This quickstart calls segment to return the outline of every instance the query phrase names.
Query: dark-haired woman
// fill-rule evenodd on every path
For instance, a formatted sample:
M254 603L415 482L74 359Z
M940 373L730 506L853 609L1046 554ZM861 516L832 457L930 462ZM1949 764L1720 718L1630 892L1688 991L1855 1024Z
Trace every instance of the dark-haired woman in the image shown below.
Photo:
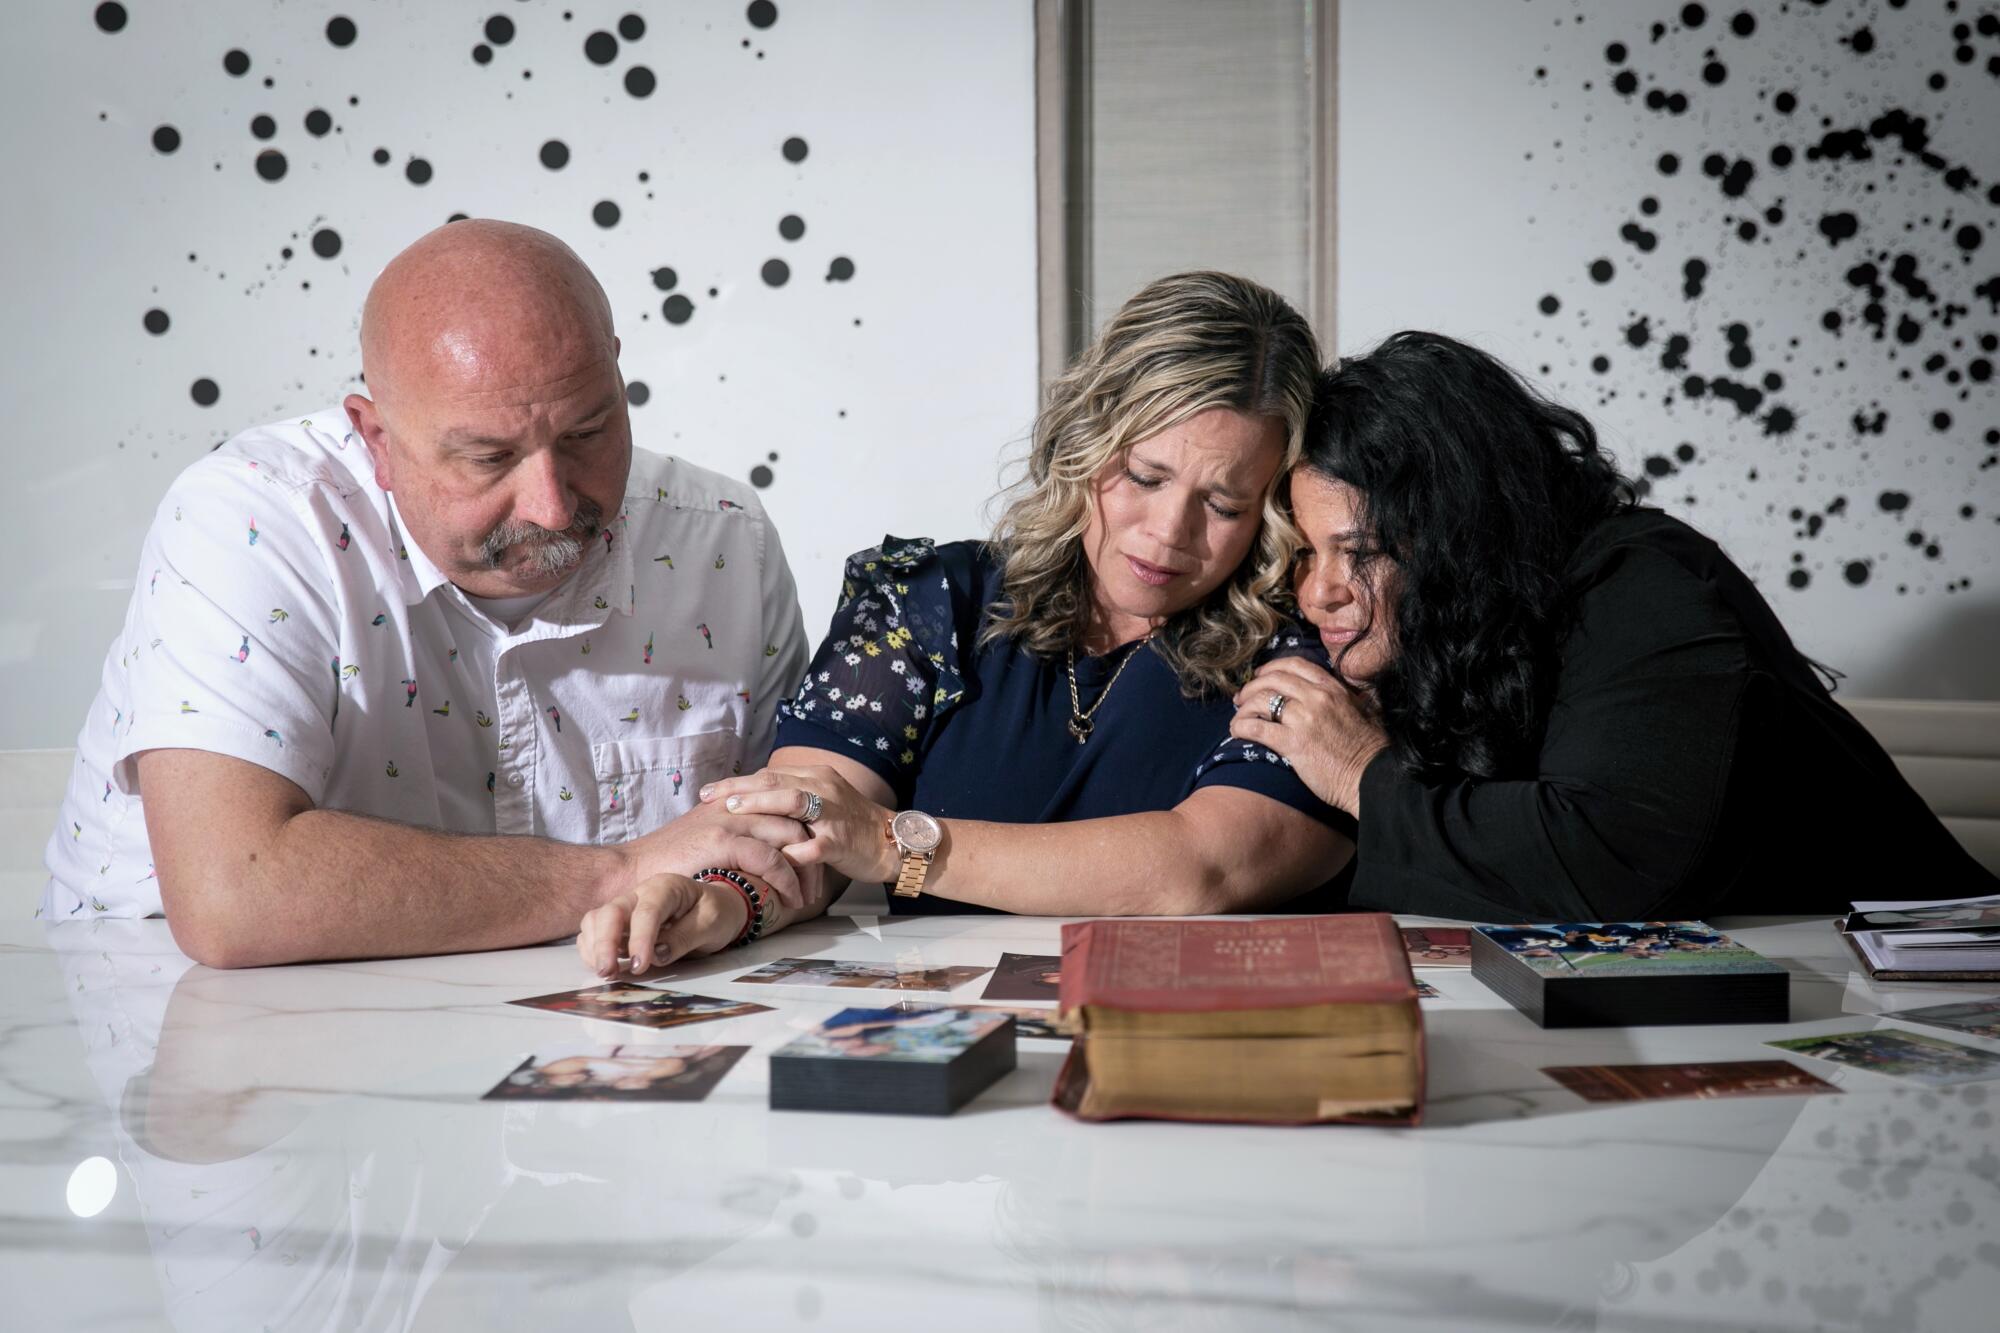
M1238 694L1234 734L1282 753L1319 797L1359 818L1354 905L1485 921L1675 919L1724 911L1831 913L1858 897L1957 897L1994 892L1996 881L1961 849L1796 648L1754 586L1713 541L1661 511L1638 506L1582 415L1540 397L1492 356L1441 335L1406 331L1322 374L1302 463L1289 479L1291 510L1306 544L1293 576L1298 605L1330 650L1333 672L1293 658L1270 663Z

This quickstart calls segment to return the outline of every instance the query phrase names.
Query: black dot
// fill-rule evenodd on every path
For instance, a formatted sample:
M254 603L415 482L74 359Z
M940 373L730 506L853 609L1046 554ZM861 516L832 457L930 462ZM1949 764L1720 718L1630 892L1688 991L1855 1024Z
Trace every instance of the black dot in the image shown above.
M551 138L542 145L539 154L541 163L550 170L561 170L570 160L570 151L563 141Z
M584 53L591 62L598 65L610 64L617 56L618 46L617 40L608 32L600 30L590 34L584 44Z
M651 276L653 283L658 290L665 291L671 291L677 284L678 279L675 270L670 267L663 266L652 271Z
M475 63L481 65L489 64L493 58L493 51L487 44L477 44L472 50L471 55Z
M624 85L627 92L635 98L645 98L653 93L657 84L656 76L647 66L636 65L627 70L624 77Z
M1810 582L1810 574L1804 569L1793 569L1788 575L1789 586L1795 589L1802 589L1808 586Z
M219 388L213 380L201 377L192 383L190 391L193 401L198 405L205 407L214 405L219 400Z
M1610 364L1608 357L1600 355L1593 358L1591 364L1593 371L1601 374L1609 370Z
M768 28L774 24L778 16L777 6L769 0L754 0L747 8L746 16L751 26L760 29Z
M116 33L126 26L128 16L123 4L108 1L97 6L94 17L97 25L105 33Z
M1716 61L1710 61L1703 66L1702 75L1704 81L1712 86L1722 84L1727 79L1727 71L1724 65Z
M805 231L805 225L802 219L796 215L787 215L779 220L778 231L782 238L789 241L795 241L802 237Z
M1941 432L1950 429L1952 422L1952 416L1946 411L1937 411L1932 415L1931 422L1934 429Z
M1983 241L1983 233L1978 227L1970 225L1960 227L1955 235L1956 242L1961 249L1970 252L1976 250Z
M484 26L484 33L487 39L495 45L506 45L515 36L515 26L512 20L504 15L493 15Z
M828 282L839 281L847 281L854 275L855 266L852 260L845 257L837 257L831 261L826 278Z
M627 41L638 41L645 35L646 27L644 19L636 13L628 13L619 20L618 27L619 34Z
M1611 280L1614 274L1614 267L1608 259L1600 258L1591 263L1588 270L1592 279L1599 283L1605 283Z
M687 322L694 311L693 303L686 296L677 294L669 297L662 303L662 316L670 323L678 325Z
M1650 195L1640 200L1640 207L1642 214L1649 216L1657 214L1660 206L1658 200Z
M321 258L330 259L338 255L342 246L342 240L338 233L330 228L321 228L314 233L311 239L312 250Z
M1681 11L1682 22L1689 28L1697 28L1703 25L1706 19L1706 10L1701 4L1686 4Z
M331 115L322 109L315 108L307 113L304 122L306 130L316 137L321 137L328 133L332 127Z
M447 216L447 224L468 220L470 215L462 212L455 212Z
M273 182L280 180L286 173L288 164L282 152L274 149L265 149L258 154L255 163L257 174L266 181Z
M1605 56L1608 62L1612 64L1623 64L1627 57L1627 48L1621 43L1615 42L1606 47Z
M786 160L795 163L803 162L808 155L809 149L806 141L799 137L791 137L784 141L782 148L783 155Z
M1859 586L1868 582L1870 575L1870 567L1866 561L1849 561L1845 566L1843 571L1845 579L1852 585Z
M170 125L162 125L155 130L152 137L152 144L158 153L169 154L177 150L181 142L181 137L177 129Z
M434 175L432 165L425 159L413 156L406 165L405 170L406 179L414 185L422 186L430 181Z
M378 165L387 165L391 159L391 153L385 148L378 147L372 155L372 160Z
M626 387L626 398L629 405L637 407L645 405L650 397L650 388L644 381L630 381Z
M781 259L772 258L763 264L761 270L762 279L772 287L782 286L788 281L790 274L789 266Z
M240 77L249 71L251 64L250 55L239 49L232 49L225 54L223 61L226 72L235 77Z
M1747 12L1740 12L1731 19L1731 30L1739 37L1749 37L1756 31L1756 22L1754 17Z
M260 140L268 140L275 136L277 126L275 120L267 114L259 114L252 119L251 126L252 135Z
M1797 107L1797 99L1794 93L1787 91L1778 93L1773 103L1776 110L1782 114L1790 114Z
M618 205L611 200L602 200L595 205L592 211L593 220L601 227L610 228L617 224L621 215Z
M1660 156L1657 163L1657 168L1662 175L1673 175L1678 171L1680 163L1678 156L1672 153L1665 153Z
M357 34L356 24L346 16L336 16L327 23L326 35L330 43L338 48L345 48L355 41Z
M1560 302L1557 297L1552 294L1543 296L1538 304L1540 311L1546 315L1554 315L1560 308Z
M155 308L147 311L143 317L143 325L148 332L157 336L165 333L171 324L167 313L163 310Z
M771 469L762 463L753 467L750 473L750 480L753 486L760 488L768 488L774 480L774 475Z

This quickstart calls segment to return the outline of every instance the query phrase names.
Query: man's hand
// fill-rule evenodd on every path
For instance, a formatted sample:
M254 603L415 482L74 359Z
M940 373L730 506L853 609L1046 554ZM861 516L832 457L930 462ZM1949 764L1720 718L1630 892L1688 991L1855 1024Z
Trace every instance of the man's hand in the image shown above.
M739 870L768 884L782 903L795 910L803 907L808 893L795 866L776 848L805 841L810 834L797 820L772 815L732 814L718 804L700 806L656 830L625 844L619 849L628 866L627 877L608 902L627 895L639 883L658 875L689 876L708 866Z
M690 955L707 955L726 947L742 933L748 917L743 893L730 885L694 881L682 875L662 874L646 879L634 892L622 895L589 913L582 921L576 945L584 962L603 978L617 975L620 955L627 957L629 972L636 977Z

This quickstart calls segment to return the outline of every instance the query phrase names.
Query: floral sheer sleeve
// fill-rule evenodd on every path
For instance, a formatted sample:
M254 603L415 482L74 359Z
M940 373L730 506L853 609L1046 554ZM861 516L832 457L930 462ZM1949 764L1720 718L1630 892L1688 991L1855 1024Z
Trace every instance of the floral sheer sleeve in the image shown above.
M1194 787L1214 785L1235 786L1259 791L1309 812L1353 839L1359 827L1350 815L1313 799L1293 773L1289 761L1268 747L1226 735L1218 746L1195 768ZM1275 634L1255 660L1252 671L1282 657L1301 657L1324 668L1330 663L1317 637L1295 624L1287 623Z
M795 697L780 706L779 746L802 745L849 753L901 791L910 787L937 721L963 698L966 686L958 628L960 600L971 593L957 590L932 540L885 537L881 545L856 554L847 560L840 601L829 634L819 648Z

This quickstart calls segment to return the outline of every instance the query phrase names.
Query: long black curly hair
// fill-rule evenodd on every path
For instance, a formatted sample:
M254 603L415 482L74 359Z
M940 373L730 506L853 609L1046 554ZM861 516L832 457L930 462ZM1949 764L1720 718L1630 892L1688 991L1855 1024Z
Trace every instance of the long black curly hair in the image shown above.
M1385 732L1406 771L1421 776L1515 777L1530 769L1546 721L1559 645L1571 608L1563 574L1579 542L1595 524L1636 504L1635 491L1602 450L1592 425L1576 411L1546 399L1492 355L1440 334L1404 330L1366 354L1337 362L1319 378L1301 466L1359 490L1374 557L1393 562L1394 576L1379 583L1393 603L1393 654L1369 684Z

